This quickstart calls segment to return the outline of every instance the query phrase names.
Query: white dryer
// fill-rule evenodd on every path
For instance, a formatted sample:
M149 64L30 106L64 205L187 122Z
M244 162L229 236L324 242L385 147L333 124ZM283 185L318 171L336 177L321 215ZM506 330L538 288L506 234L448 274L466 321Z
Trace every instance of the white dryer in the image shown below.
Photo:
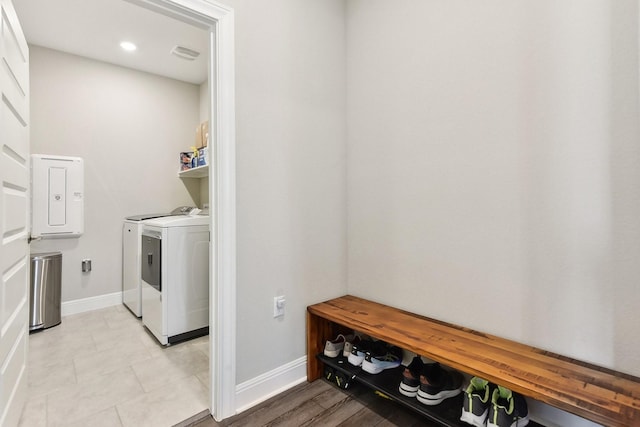
M209 320L209 258L210 236L208 215L181 215L147 220L142 223L141 254L142 300L143 323L161 344L165 345L208 334Z
M149 219L179 215L186 215L197 208L188 206L181 206L176 208L170 213L157 213L137 215L126 217L123 225L122 246L122 286L123 304L137 317L142 317L141 286L141 244L142 222Z

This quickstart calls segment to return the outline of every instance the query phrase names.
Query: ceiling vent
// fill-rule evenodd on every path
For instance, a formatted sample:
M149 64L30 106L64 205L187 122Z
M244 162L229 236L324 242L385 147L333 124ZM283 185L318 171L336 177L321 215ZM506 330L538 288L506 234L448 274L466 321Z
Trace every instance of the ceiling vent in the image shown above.
M183 59L191 61L195 60L200 54L200 52L181 46L176 46L172 49L171 53L176 56Z

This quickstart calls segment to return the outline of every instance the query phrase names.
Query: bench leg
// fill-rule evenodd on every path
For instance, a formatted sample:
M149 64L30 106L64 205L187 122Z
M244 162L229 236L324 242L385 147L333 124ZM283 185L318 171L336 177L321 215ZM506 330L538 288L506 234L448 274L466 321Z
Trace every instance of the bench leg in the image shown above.
M307 337L307 380L311 383L322 376L322 363L316 359L316 355L323 351L324 344L326 340L324 336L330 336L330 326L327 320L314 315L307 311L306 317Z
M307 311L306 317L307 339L307 381L312 382L323 376L323 364L315 356L323 351L326 341L334 338L340 333L346 334L350 332L349 329L325 319L312 314Z

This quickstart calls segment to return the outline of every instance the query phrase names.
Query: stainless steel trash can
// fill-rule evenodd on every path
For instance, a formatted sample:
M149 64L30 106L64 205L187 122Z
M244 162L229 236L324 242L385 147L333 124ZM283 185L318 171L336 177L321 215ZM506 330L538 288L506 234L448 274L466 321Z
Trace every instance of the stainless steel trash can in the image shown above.
M31 272L29 318L29 327L30 331L40 329L50 328L61 323L61 284L62 254L59 252L50 252L48 253L41 253L31 254Z

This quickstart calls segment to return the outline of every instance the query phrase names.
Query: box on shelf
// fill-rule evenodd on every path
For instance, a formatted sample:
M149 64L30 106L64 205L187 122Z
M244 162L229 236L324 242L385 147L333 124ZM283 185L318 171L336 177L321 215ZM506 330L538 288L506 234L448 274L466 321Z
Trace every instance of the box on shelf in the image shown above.
M198 151L197 166L204 166L208 164L208 147L205 147L198 149Z
M193 162L194 157L193 156L194 152L181 152L180 155L180 171L191 169Z

